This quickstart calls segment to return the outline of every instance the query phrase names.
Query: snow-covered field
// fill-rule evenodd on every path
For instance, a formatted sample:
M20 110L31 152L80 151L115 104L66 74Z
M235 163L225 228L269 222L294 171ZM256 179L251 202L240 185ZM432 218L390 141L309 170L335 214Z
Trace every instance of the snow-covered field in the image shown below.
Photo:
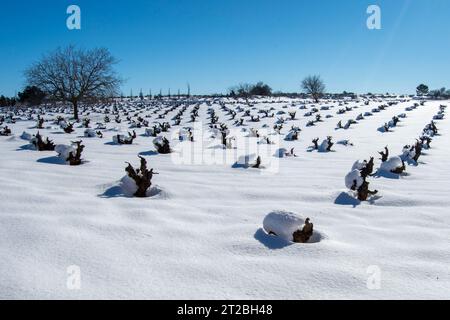
M190 115L197 103L176 105L167 103L122 102L118 112L121 123L115 123L112 106L87 107L80 118L91 118L90 126L95 130L97 122L104 122L105 110L110 109L110 121L102 131L103 137L85 138L82 122L75 124L73 134L66 134L54 121L57 116L70 118L70 111L60 107L41 113L45 121L39 133L60 145L83 139L83 165L69 166L59 159L54 151L39 152L28 148L29 142L21 137L22 133L36 134L37 109L30 109L15 115L16 123L8 123L8 115L0 111L13 135L0 137L0 298L75 299L83 298L160 299L442 299L450 297L450 177L449 118L434 121L440 132L416 164L407 164L406 175L381 174L368 178L371 189L377 189L379 193L368 202L359 202L345 186L345 177L357 160L375 158L375 169L380 167L379 153L387 145L392 156L401 155L404 145L414 144L424 128L448 101L431 101L407 111L416 101L400 101L351 125L349 129L335 129L341 119L343 127L350 120L392 100L347 102L323 101L319 104L284 98L271 98L236 102L228 99L200 101L196 122L192 124ZM306 244L289 243L265 232L262 223L269 213L280 210L294 213L304 219L309 217L314 224L315 236ZM150 198L133 198L120 182L125 175L126 161L138 166L138 154L144 156L156 173ZM145 136L146 128L131 128L125 111L133 121L140 115L151 127L157 122L170 122L170 131L158 135L169 138L173 154L157 154L153 145L154 137ZM220 132L211 129L208 108L214 109L220 123L227 125L238 149L222 149ZM330 152L311 151L312 139L319 138L318 145L330 135L334 142L348 140L349 144L335 144ZM113 135L136 131L137 137L131 145L113 144ZM265 169L248 168L237 160L246 157L253 161L259 154ZM81 286L77 291L69 285L74 265L80 268ZM194 127L194 142L179 142L179 130ZM381 127L402 112L407 116L385 134ZM292 126L300 128L297 141L285 141ZM295 156L276 158L279 148L294 149ZM271 132L278 119L286 119L280 134ZM186 105L180 125L174 125L172 118ZM235 124L226 108L236 111L236 120L244 119L242 127ZM257 111L271 109L275 117L267 117ZM320 113L323 121L307 126ZM253 122L245 115L245 109L260 122ZM251 128L259 130L260 137L251 137ZM296 111L295 120L290 120L289 111ZM276 145L263 144L265 136ZM315 107L319 112L304 116ZM347 108L345 114L337 111Z

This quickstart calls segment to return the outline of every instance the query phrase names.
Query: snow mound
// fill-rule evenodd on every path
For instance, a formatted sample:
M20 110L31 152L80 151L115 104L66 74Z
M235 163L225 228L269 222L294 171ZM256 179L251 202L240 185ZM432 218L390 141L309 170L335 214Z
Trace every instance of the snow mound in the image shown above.
M113 143L116 144L122 144L118 141L125 142L129 142L133 141L133 137L128 134L127 135L123 134L117 134L119 135L114 135L112 138Z
M285 139L287 141L291 141L298 140L298 132L296 131L290 131L287 135Z
M382 163L380 167L380 171L389 172L391 172L397 169L397 168L401 168L403 165L401 158L397 156L395 156L388 159L388 160Z
M123 194L127 197L134 197L134 195L138 189L134 180L127 175L126 175L120 180L119 184L119 188L120 187ZM148 199L149 198L155 198L166 199L169 197L167 192L165 192L162 188L157 185L152 185L152 187L148 189L146 194Z
M76 150L73 145L64 145L60 144L55 146L55 150L58 154L58 157L65 161L69 158L70 154L71 154L74 156L76 154Z
M408 161L415 158L416 153L415 148L414 148L410 146L405 146L403 149L402 156L401 156L405 161L408 160Z
M89 138L93 138L97 136L95 135L97 135L95 130L91 129L86 129L84 132L84 136Z
M266 216L263 221L263 228L267 234L275 234L280 238L288 242L293 242L293 235L297 230L302 230L305 223L305 219L299 216L294 213L285 211L273 211ZM315 242L319 242L321 237L320 233L314 231L315 235L312 236L308 242L311 243Z
M345 184L348 189L351 189L354 184L355 179L356 181L356 187L359 188L363 183L363 179L360 175L360 171L356 169L355 169L346 175L345 180Z
M134 180L127 175L125 175L120 181L120 187L121 187L124 194L131 197L137 192L138 188Z
M280 148L278 149L277 149L274 155L274 156L278 158L282 158L286 157L286 155L288 152L289 151L285 148Z
M180 129L179 132L179 141L182 142L187 141L191 141L191 132L188 131L190 130L184 129Z
M297 157L294 150L296 149L292 148L289 150L288 150L285 148L278 148L273 156L277 158L295 157Z
M124 141L126 137L125 135L114 135L112 138L113 143L115 144L119 144L119 137L121 141Z
M244 155L239 157L237 161L234 163L232 167L235 168L242 168L246 169L251 168L257 163L258 155L254 154L250 154L248 155ZM265 168L262 160L260 157L261 163L259 168L261 169Z
M154 135L154 129L152 128L146 128L145 131L144 135L149 137Z
M159 136L153 139L153 144L155 145L157 144L162 145L163 143L164 136L163 138L163 136Z
M321 152L328 152L329 144L330 146L328 139L324 139L326 140L323 140L321 144L319 146L318 151Z
M287 241L293 242L293 233L302 227L305 220L293 213L282 211L275 211L270 213L264 218L263 225L264 230L268 233L275 233L279 237Z

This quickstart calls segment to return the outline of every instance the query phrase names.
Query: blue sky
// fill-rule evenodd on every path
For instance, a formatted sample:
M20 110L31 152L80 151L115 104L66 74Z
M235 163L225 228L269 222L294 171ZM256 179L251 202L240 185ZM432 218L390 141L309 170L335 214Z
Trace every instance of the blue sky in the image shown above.
M426 82L431 88L450 87L450 24L448 19L450 12L450 1L444 0L201 0L117 0L113 1L55 0L0 1L0 94L12 95L24 85L23 70L43 54L60 46L73 44L86 48L105 46L122 62L116 68L127 81L123 88L125 95L132 89L136 95L141 88L146 94L151 87L152 92L185 90L187 81L191 84L193 93L219 93L240 82L265 81L276 90L295 92L300 90L299 84L304 75L320 74L326 83L328 91L387 92L412 93L419 82ZM66 9L71 3L81 6L82 30L72 32L66 28ZM382 30L368 30L366 9L371 4L380 5L382 12Z

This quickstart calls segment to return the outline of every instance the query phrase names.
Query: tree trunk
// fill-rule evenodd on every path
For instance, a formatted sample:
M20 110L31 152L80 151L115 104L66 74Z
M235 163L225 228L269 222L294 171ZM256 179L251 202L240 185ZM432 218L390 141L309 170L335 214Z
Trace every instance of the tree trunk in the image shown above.
M75 120L79 120L78 111L78 101L76 100L72 100L73 107L74 117Z

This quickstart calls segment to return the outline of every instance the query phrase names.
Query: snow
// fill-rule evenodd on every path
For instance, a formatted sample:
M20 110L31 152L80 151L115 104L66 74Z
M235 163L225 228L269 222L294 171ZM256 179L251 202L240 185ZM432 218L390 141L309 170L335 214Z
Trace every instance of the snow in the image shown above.
M416 154L416 152L414 146L408 145L403 148L402 157L402 158L406 160L410 160L414 158Z
M154 130L151 128L146 128L145 131L145 135L149 137L153 135Z
M84 137L86 137L91 138L96 137L96 133L95 130L91 129L86 129L84 132Z
M163 139L164 137L163 136L159 136L153 139L153 144L155 145L159 144L157 145L163 145Z
M186 129L181 129L179 132L179 141L190 141L190 134L188 130ZM162 141L157 142L160 143L162 143Z
M33 139L33 135L30 134L24 131L21 136L21 139L25 140L30 141Z
M328 139L324 139L326 140L323 140L321 144L319 145L319 149L317 149L321 152L328 152L329 143Z
M305 220L294 213L282 211L276 211L270 213L264 218L263 225L264 230L268 233L273 233L277 236L286 241L291 242L293 241L293 235L297 230L301 230L305 222Z
M307 118L297 110L296 120L288 120L279 134L269 135L276 145L259 145L256 138L240 137L246 141L255 140L256 150L240 145L234 149L217 148L218 141L211 138L206 103L200 101L199 120L204 131L201 148L189 149L190 141L179 142L178 130L194 126L189 115L194 106L189 104L180 125L163 134L177 151L168 155L157 154L152 143L154 137L145 137L145 128L136 129L137 137L132 145L121 146L110 143L117 132L127 133L129 124L121 112L122 123L115 123L113 114L102 139L84 139L83 165L72 167L52 161L57 152L38 152L24 148L29 142L20 138L23 131L28 131L27 140L36 134L36 119L27 120L26 114L15 123L7 123L14 136L0 139L0 298L25 299L283 299L447 299L450 295L450 214L450 173L448 169L450 124L448 117L435 121L440 133L416 164L406 164L408 175L398 179L390 177L368 177L370 188L379 190L378 199L372 202L360 202L353 198L342 182L356 160L375 157L374 173L381 165L378 154L387 145L392 155L400 155L404 145L414 143L439 110L441 102L427 101L424 106L405 111L413 102L398 103L361 120L349 130L334 130L338 120L344 122L387 102L347 102L354 109L338 115L339 102L323 101L330 109L319 111L324 121L306 129ZM294 212L303 219L309 217L318 231L327 236L309 244L290 244L266 233L263 222L269 212ZM138 167L139 154L147 159L149 168L155 169L150 197L142 199L133 198L129 179L123 179L127 161ZM257 116L257 109L275 108L274 113L294 103L289 109L312 108L311 102L282 98L249 100L257 108L250 113ZM271 173L256 169L240 170L232 167L241 156L261 153L262 161L278 161L278 170ZM40 134L59 144L68 145L84 136L84 129L75 124L73 133L67 135L60 129L41 129ZM350 148L336 143L330 153L307 152L312 140L333 135L333 141L348 140L355 145ZM401 125L388 134L381 134L376 128L403 112L407 114ZM80 266L81 290L69 290L67 284L69 266ZM378 266L381 272L381 286L378 291L367 288L370 266ZM217 102L211 102L221 122L225 122L234 136L236 127ZM253 123L245 119L243 128L260 130L265 123L271 129L277 119L261 117L261 122ZM193 162L174 162L181 146L190 150ZM303 129L298 141L284 141L292 125ZM297 157L274 157L277 149L291 150L294 146ZM151 108L141 112L149 117L149 128L156 124L158 114ZM50 121L60 115L69 120L64 108L43 116ZM105 114L92 111L89 116L93 124L104 119ZM227 107L249 109L244 100L234 104L224 99ZM175 110L167 114L166 121L177 114ZM127 103L133 110L136 103Z
M67 161L67 160L72 152L73 156L76 152L76 148L72 145L64 145L60 144L55 146L55 151L62 160Z
M363 179L360 174L360 171L355 169L348 173L345 177L345 185L348 189L352 189L356 180L356 189L360 187L363 183L364 182Z
M362 160L358 160L353 164L352 169L352 171L357 170L361 170L367 165L367 161L366 160L360 161Z
M274 155L274 156L279 158L283 158L288 156L289 152L286 148L280 148L278 149L277 149Z
M131 137L127 134L117 134L112 137L112 142L115 144L119 144L119 138L120 140L121 141L131 141Z
M259 157L255 154L248 154L250 155L246 155L240 156L234 165L235 168L244 168L246 169L251 167L255 165L257 161L257 157Z
M398 168L401 168L403 164L401 158L397 156L393 156L395 157L390 157L388 160L381 164L380 169L380 171L391 172Z
M69 124L68 123L64 121L65 122L61 122L60 125L61 128L64 129L68 128Z
M293 140L298 139L294 137L297 137L301 134L295 131L290 131L287 135L285 139L288 141L295 141Z

